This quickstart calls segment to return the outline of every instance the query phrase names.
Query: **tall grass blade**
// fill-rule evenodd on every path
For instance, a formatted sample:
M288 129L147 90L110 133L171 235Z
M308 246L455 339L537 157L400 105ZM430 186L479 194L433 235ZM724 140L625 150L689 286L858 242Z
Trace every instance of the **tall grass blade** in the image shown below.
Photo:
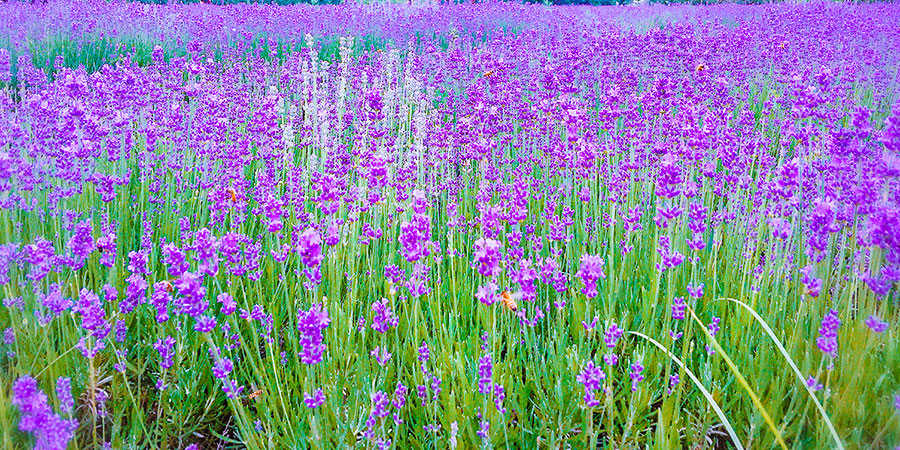
M746 379L728 355L724 351L715 338L710 333L706 326L697 316L692 308L688 305L687 309L690 313L692 317L699 325L699 327L708 338L715 349L722 357L730 369L735 375L739 382L749 394L753 403L758 409L760 413L773 433L776 440L781 448L786 450L787 446L779 430L775 425L773 420L755 392L749 385Z
M803 376L796 364L789 355L784 347L772 330L759 314L748 305L738 300L731 298L722 298L735 303L745 308L763 328L776 346L794 372L800 382L804 387L819 411L828 428L837 448L843 450L844 446L831 421L827 413L815 395L813 390L809 387L803 378Z
M738 450L743 450L744 448L741 442L737 436L730 422L711 394L694 374L684 363L660 343L650 337L638 332L632 331L626 333L640 337L651 343L664 352L667 357L674 362L681 368L682 368L695 385L701 392L709 404L722 422L732 441Z

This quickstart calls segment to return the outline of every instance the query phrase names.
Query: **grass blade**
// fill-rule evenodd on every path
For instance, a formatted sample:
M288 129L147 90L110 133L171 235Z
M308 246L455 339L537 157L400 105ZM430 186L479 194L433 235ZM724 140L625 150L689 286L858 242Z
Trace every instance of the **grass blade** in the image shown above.
M773 433L777 442L782 449L787 450L787 446L775 424L755 392L749 385L746 379L738 369L734 363L718 343L714 336L712 336L706 326L697 316L691 307L687 305L687 309L690 313L692 317L700 326L700 328L710 341L715 349L725 361L728 366L735 375L740 383L749 394L753 403L758 409Z
M643 338L654 345L661 350L674 362L681 368L685 370L685 372L695 385L701 392L722 422L737 449L742 450L745 449L737 436L730 422L722 410L713 398L711 394L701 383L691 370L687 368L685 364L660 343L650 337L638 332L632 331L628 331L627 333Z
M837 448L843 450L844 448L841 440L828 416L828 415L810 387L806 383L801 372L780 341L768 325L757 312L748 305L738 300L731 298L723 298L744 307L756 320L763 328L774 343L796 375L798 379L804 387L819 411L828 428Z

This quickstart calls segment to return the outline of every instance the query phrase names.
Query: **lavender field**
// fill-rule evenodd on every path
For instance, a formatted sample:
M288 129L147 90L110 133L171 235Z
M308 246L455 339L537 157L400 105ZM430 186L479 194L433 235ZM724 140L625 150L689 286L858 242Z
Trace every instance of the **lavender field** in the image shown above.
M900 4L809 3L743 6L558 7L507 3L334 5L151 5L60 0L42 4L0 4L0 438L0 449L475 448L643 449L896 448L900 440Z

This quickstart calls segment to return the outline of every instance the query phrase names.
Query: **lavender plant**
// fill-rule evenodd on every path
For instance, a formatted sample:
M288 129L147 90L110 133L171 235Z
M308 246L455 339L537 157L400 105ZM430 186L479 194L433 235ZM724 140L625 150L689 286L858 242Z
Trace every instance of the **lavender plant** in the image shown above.
M9 4L0 10L0 330L0 431L5 448L597 448L770 448L881 448L900 445L898 313L900 270L900 6L820 3L741 6L623 8L548 7L501 3L446 5L148 5L61 0L43 5Z

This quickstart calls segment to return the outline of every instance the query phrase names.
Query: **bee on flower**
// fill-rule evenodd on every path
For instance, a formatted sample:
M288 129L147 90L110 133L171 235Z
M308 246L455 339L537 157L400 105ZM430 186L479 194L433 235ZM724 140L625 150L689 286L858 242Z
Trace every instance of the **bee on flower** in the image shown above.
M517 303L517 299L521 299L521 293L511 293L507 290L504 290L500 296L502 305L512 312L516 312L518 308Z

